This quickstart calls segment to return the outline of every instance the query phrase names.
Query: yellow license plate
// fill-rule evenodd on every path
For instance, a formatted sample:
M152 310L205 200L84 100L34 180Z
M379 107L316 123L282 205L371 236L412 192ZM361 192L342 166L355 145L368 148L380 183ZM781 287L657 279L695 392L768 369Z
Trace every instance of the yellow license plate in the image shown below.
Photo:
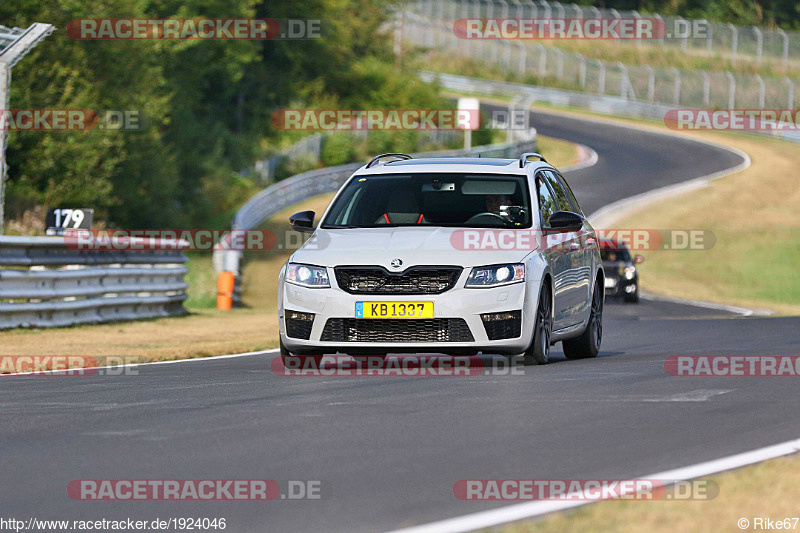
M355 310L356 318L391 318L410 319L433 318L433 302L356 302L356 308Z

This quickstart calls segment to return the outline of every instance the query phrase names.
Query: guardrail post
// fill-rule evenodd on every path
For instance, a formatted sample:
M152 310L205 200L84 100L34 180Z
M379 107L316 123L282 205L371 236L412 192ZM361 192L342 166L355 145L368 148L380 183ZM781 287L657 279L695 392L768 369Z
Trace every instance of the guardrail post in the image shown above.
M520 1L521 0L511 0L514 2L515 6L515 15L517 19L519 19L523 18L524 14L524 9Z
M540 44L536 44L537 48L540 50L539 61L539 72L542 76L546 75L546 66L547 56L545 47Z
M513 121L516 114L517 103L522 99L522 95L516 95L511 101L509 105L509 109L508 120L506 124L507 129L506 142L510 144L513 143L514 137L514 128Z
M660 35L658 39L659 44L662 45L664 44L664 35L666 31L666 27L662 17L658 14L657 13L653 15L653 16L659 20L660 26L663 30Z
M705 70L700 71L704 81L703 90L703 101L704 105L710 105L710 77Z
M685 52L687 51L688 47L688 33L681 38L681 49ZM677 19L681 21L685 21L686 20L682 17L678 16Z
M620 14L616 9L612 8L609 10L613 17L618 20L621 19L621 15ZM619 42L620 39L615 39L615 41Z
M561 19L565 18L565 10L563 6L562 6L560 2L553 2L554 7L555 6L557 10L557 14L556 18Z
M648 72L648 89L647 98L650 102L654 100L655 80L654 69L649 65L644 65Z
M619 60L616 64L619 69L621 74L619 86L619 95L623 98L628 99L628 85L630 82L628 78L627 69Z
M794 102L794 85L792 81L788 76L784 78L788 85L787 96L787 109L792 110Z
M601 60L596 60L599 68L598 85L598 94L605 95L605 65Z
M502 4L503 5L502 12L502 17L507 19L508 17L509 19L509 9L506 0L499 0Z
M788 65L789 45L789 39L787 34L783 29L778 29L777 32L782 36L783 40L782 57L784 68L788 69L789 63Z
M519 70L521 74L525 74L527 71L527 50L525 46L519 42L515 42L518 50Z
M761 31L757 26L753 26L753 30L756 35L757 39L757 45L756 58L757 64L761 64L762 59L763 47L763 35Z
M579 84L583 90L586 88L586 60L584 56L578 53L579 61Z
M557 56L557 65L556 74L558 79L563 79L564 69L564 55L563 51L557 48L553 48Z
M759 109L764 109L765 105L765 93L766 85L764 81L760 75L756 75L755 78L759 85Z
M728 109L735 109L735 100L736 82L735 78L732 73L726 71L726 76L729 81L729 90Z
M678 69L673 67L672 70L675 78L674 85L674 102L677 106L680 102L681 86L681 75Z
M6 144L6 127L0 125L0 235L2 235L4 230L4 221L5 185L7 173L7 168L5 160ZM0 60L0 107L7 110L9 106L10 81L11 75L11 66L7 63Z
M731 31L732 44L731 45L732 61L736 61L735 60L737 56L738 46L738 29L732 23L728 23L727 25Z
M706 27L708 32L706 40L706 50L709 55L712 53L713 41L713 27L706 19Z
M538 8L535 3L534 0L529 0L529 2L531 9L531 18L537 18L538 14Z

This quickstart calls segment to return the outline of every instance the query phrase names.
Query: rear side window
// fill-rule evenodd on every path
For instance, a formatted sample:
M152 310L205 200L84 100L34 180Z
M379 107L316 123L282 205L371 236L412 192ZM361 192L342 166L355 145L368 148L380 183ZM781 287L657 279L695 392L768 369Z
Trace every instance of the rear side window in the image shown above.
M570 202L574 206L573 212L580 214L583 214L581 209L568 183L564 177L560 173L556 172L557 177L559 182L563 185L564 190Z
M559 210L564 211L575 211L575 207L570 201L569 197L566 192L565 188L560 181L552 171L547 170L542 172L550 185L555 197L556 204Z
M537 185L537 193L541 218L542 227L549 227L549 218L554 212L558 210L556 202L545 179L543 178L542 173L539 174L536 181Z

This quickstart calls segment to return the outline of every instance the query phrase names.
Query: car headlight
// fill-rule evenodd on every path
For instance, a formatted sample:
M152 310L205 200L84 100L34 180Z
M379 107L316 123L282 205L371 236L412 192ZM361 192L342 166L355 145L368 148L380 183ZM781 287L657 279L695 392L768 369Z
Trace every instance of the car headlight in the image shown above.
M631 280L634 278L636 271L635 267L626 267L624 271L624 275L627 280Z
M300 264L288 264L285 281L312 288L330 288L327 270L323 267Z
M467 280L465 287L470 288L492 287L516 282L523 281L525 277L525 269L524 264L508 264L504 265L497 265L473 268Z

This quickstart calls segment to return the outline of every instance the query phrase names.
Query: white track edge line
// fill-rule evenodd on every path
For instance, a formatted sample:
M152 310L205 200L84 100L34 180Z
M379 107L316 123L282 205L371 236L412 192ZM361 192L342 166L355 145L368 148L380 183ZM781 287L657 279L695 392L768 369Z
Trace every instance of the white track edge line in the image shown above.
M0 378L4 377L21 376L26 376L34 377L38 375L46 375L54 373L61 374L71 372L75 373L90 370L98 370L104 368L119 368L128 367L132 368L140 366L171 364L235 358L246 357L273 353L278 351L278 347L266 350L233 354L226 354L214 356L188 358L163 361L157 361L138 363L132 363L120 365L111 365L100 367L86 367L70 369L50 370L31 372L18 372L14 373L0 374ZM11 357L35 357L33 356L8 356ZM65 357L63 356L51 356L41 356L44 357ZM94 357L89 354L84 357ZM114 356L118 358L124 356Z
M594 503L598 501L533 501L470 514L402 529L392 530L392 533L462 533L495 526ZM800 439L797 439L701 463L640 477L639 479L656 479L673 482L684 481L750 465L800 452Z
M704 301L665 296L649 293L642 293L640 297L646 300L667 302L717 310L721 310L745 316L769 316L774 314L772 310L764 309L750 308Z

